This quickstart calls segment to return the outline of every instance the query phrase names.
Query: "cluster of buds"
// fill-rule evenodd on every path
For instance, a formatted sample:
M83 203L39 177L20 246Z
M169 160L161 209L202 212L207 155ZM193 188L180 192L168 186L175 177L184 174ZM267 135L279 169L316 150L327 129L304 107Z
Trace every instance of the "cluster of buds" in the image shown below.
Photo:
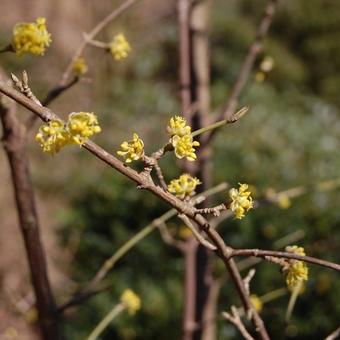
M195 194L195 190L197 185L201 184L201 182L199 179L188 174L182 174L179 178L175 179L172 180L168 186L168 191L173 194L177 197L181 199L185 199L184 198L193 196Z
M114 37L112 41L109 45L110 51L115 60L121 60L126 58L131 49L129 42L128 42L123 34L119 34Z
M141 307L141 301L138 295L134 293L131 289L126 289L122 294L120 300L122 304L126 309L130 315L134 315Z
M75 75L79 77L79 76L83 75L88 71L88 67L86 62L84 58L80 57L79 56L74 62L72 66L72 70Z
M253 202L250 191L246 191L248 190L248 184L243 184L239 183L239 189L234 188L230 189L229 194L232 201L230 205L230 209L234 212L237 219L241 219L245 216L245 212L249 211L253 206Z
M185 157L189 161L195 161L197 158L195 151L195 147L199 146L201 144L197 141L194 141L191 132L191 127L186 124L186 119L180 116L176 116L171 118L168 126L166 131L171 135L170 142L174 149L175 154L177 158L181 159Z
M122 150L118 151L117 152L118 155L122 156L125 160L126 163L130 163L133 161L139 160L144 154L144 142L139 137L137 133L133 133L133 139L128 141L124 141L121 145Z
M286 278L286 281L288 288L293 289L304 282L308 280L308 268L305 262L293 259L285 259L283 266L283 272ZM288 252L296 254L302 256L306 255L303 247L299 247L295 245L293 246L287 246L285 250Z
M58 119L54 119L47 123L42 125L35 137L36 141L40 143L43 151L53 155L59 152L64 146L72 144L82 145L93 135L101 131L96 115L94 113L84 112L74 112L69 115L68 120L66 124L62 121Z
M34 55L44 55L46 47L50 46L51 40L51 36L46 27L46 19L40 17L36 19L36 22L26 23L19 23L14 27L13 32L12 46L17 55L20 56L26 53L30 53Z

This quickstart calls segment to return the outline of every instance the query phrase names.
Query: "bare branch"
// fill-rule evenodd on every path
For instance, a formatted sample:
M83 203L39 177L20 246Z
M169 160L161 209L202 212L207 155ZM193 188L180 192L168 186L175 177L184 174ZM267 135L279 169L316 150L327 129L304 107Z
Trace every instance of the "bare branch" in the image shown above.
M269 0L263 16L256 33L255 38L248 51L248 53L241 67L236 80L232 88L231 93L218 118L216 121L220 121L226 119L228 121L235 110L238 102L238 99L248 79L254 64L257 56L261 50L262 46L263 40L267 34L273 18L279 0ZM206 143L208 144L215 134L216 134L217 130L215 129L207 136Z
M78 47L66 69L64 72L58 85L61 86L65 86L71 73L73 64L82 54L84 50L90 41L94 39L100 31L102 31L105 27L139 0L125 0L119 7L114 10L107 16L98 23L90 32L86 34L86 37Z
M340 265L335 263L308 256L303 256L292 253L287 252L275 251L255 249L236 249L232 250L230 255L231 257L240 256L252 256L267 259L267 257L282 258L293 259L302 261L317 265L336 270L336 271L340 271Z
M340 327L338 327L338 328L325 338L325 340L334 340L338 338L339 338L340 334Z
M244 339L249 340L255 340L249 333L243 324L238 310L235 306L232 306L231 309L231 314L227 312L222 312L222 316L227 320L234 324L241 334Z

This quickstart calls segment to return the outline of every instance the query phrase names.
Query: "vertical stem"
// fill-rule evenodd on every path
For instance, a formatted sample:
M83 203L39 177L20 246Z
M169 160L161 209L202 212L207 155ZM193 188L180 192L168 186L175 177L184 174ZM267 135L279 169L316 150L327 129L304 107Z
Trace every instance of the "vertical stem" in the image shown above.
M3 138L4 148L9 162L18 214L21 230L24 240L26 253L29 264L33 288L35 293L40 326L43 340L56 340L60 339L58 325L58 318L55 304L48 278L45 256L40 237L38 221L32 185L30 177L26 145L26 134L23 127L16 117L14 111L14 106L5 104L0 101L0 117L2 122L4 134Z
M195 238L191 237L186 242L184 256L184 266L185 270L184 275L184 304L183 327L183 340L192 340L193 336L193 333L196 328L195 314L196 308L196 253L198 246L198 244Z
M189 114L191 109L191 80L190 71L191 67L190 56L190 41L189 20L190 4L190 0L178 0L178 14L179 36L179 78L180 88L181 110L184 117L189 118Z

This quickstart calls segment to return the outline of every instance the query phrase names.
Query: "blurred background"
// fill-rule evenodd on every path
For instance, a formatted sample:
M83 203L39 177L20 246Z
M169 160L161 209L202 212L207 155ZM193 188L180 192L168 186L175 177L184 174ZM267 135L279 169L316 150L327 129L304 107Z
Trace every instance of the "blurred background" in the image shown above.
M214 142L214 185L226 181L235 187L239 181L251 184L255 197L265 197L271 193L299 186L313 189L318 182L340 179L340 157L340 2L328 0L284 0L280 5L248 83L240 99L240 105L250 106L250 113L238 123L224 128ZM144 226L169 208L149 193L136 190L134 184L78 148L67 148L53 158L42 153L32 135L30 146L31 169L37 197L42 236L46 252L52 284L58 303L64 303L77 288L88 281L106 258ZM110 41L113 35L123 32L133 48L128 58L119 62L103 50L87 47L85 55L90 70L82 80L53 103L50 107L64 118L71 111L95 111L104 130L94 140L112 153L136 130L143 139L148 153L167 142L165 127L170 116L180 113L178 90L178 37L175 1L142 0L99 35L100 41ZM66 313L63 326L65 339L84 339L117 301L124 288L132 288L142 298L142 308L135 316L123 315L114 321L101 339L180 339L183 302L183 258L178 250L164 243L156 230L128 253L104 281L112 287ZM223 236L232 247L273 249L282 247L282 238L297 235L295 243L304 246L307 254L340 263L340 195L336 180L318 189L312 190L285 204L267 205L251 211L243 221L225 220L219 227ZM0 65L9 74L28 70L32 90L40 99L57 83L76 47L82 40L82 32L88 31L121 1L107 0L39 1L1 0L0 46L8 45L14 23L33 20L39 16L46 17L53 41L44 57L17 57L13 54L0 54ZM0 339L36 339L37 335L34 325L36 317L26 260L16 214L7 159L0 148ZM216 0L211 2L209 31L210 45L212 109L218 109L225 101L252 40L266 4L263 0ZM289 324L283 321L289 298L288 292L265 304L261 312L270 334L275 334L275 339L321 339L340 325L340 281L337 272L310 265L310 278L298 300ZM263 262L256 266L256 275L251 284L252 293L261 296L286 286L278 266ZM228 310L231 304L239 304L233 287L228 281L221 287L218 310ZM218 339L240 339L235 328L218 317L216 321ZM160 161L167 181L181 174L171 154ZM174 237L184 238L179 220L173 219L167 225ZM225 271L217 259L213 273L218 279ZM213 197L213 204L225 201L226 192ZM27 118L30 113L19 107L19 117Z

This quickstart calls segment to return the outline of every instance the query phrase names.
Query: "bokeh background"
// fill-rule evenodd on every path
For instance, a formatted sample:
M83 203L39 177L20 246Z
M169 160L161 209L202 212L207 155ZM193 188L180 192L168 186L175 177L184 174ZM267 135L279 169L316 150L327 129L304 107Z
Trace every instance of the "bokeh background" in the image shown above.
M340 2L332 0L286 0L281 2L263 49L239 102L252 108L250 113L238 123L223 129L214 143L214 184L226 181L232 185L242 182L250 183L256 197L297 186L312 188L321 181L338 179L340 166ZM53 288L59 303L65 302L75 289L88 281L106 258L139 230L168 209L165 205L150 194L136 190L135 185L78 148L68 148L53 158L41 152L32 135L30 146L31 168L37 196L43 240L46 251ZM73 111L92 111L97 112L104 131L94 139L112 153L136 130L143 139L149 152L166 141L165 127L170 115L179 114L176 1L142 0L99 35L99 40L109 41L114 34L124 32L132 46L132 52L126 60L118 62L102 50L87 48L85 55L90 69L82 81L54 102L50 107L63 117ZM63 330L66 339L83 339L111 308L125 288L131 288L141 296L143 307L134 317L124 315L117 319L103 335L102 339L180 339L183 301L183 258L177 250L164 244L157 230L124 257L105 280L112 287L66 314ZM340 226L339 190L334 183L325 190L311 190L296 199L285 209L277 205L267 205L251 212L243 221L226 220L220 226L221 234L234 247L276 248L278 240L289 235L300 235L297 243L305 247L307 254L340 263ZM13 25L21 21L32 21L38 16L45 16L54 41L45 56L40 58L26 56L18 58L11 54L0 54L0 66L8 72L18 73L25 68L29 73L31 87L40 99L59 79L76 47L83 40L81 35L121 2L109 0L38 1L1 0L0 46L9 42ZM21 236L19 232L7 160L1 147L0 157L0 339L35 339L33 299ZM213 112L225 101L256 30L266 2L261 0L216 0L211 3L210 28L211 90ZM310 279L298 301L289 325L283 321L289 298L289 293L267 303L261 313L275 339L321 339L337 327L340 319L340 283L338 274L327 269L310 266ZM252 283L252 292L260 296L286 286L277 266L267 263L256 265L257 273ZM219 303L219 311L228 309L232 303L239 304L233 288L227 281L222 288ZM240 339L233 326L217 317L218 339ZM174 157L168 156L161 162L167 181L180 174ZM261 75L261 62L269 56L274 61L271 71ZM181 237L179 221L173 219L168 224L169 230L177 237ZM223 276L223 268L216 259L215 277ZM224 192L213 199L217 204L226 198ZM21 108L17 112L25 119L30 114Z

